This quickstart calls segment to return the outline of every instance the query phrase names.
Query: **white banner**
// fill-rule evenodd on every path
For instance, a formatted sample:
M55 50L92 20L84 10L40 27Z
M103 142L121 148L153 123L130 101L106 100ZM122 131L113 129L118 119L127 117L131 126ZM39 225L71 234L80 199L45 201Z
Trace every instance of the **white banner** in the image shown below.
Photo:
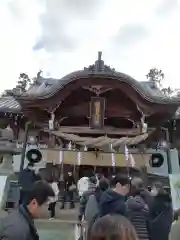
M135 160L132 154L129 154L130 163L132 167L135 167Z
M60 165L63 161L63 152L61 150L59 153L59 163Z
M81 165L82 158L82 154L83 153L79 152L77 154L77 164L80 165Z
M125 144L124 153L126 162L127 161L129 161L129 151L127 146Z
M135 160L132 154L130 152L129 154L129 150L126 144L125 147L124 152L125 158L125 160L130 162L128 163L130 163L132 167L135 167Z
M113 168L114 167L116 166L116 157L115 153L111 153L111 159Z

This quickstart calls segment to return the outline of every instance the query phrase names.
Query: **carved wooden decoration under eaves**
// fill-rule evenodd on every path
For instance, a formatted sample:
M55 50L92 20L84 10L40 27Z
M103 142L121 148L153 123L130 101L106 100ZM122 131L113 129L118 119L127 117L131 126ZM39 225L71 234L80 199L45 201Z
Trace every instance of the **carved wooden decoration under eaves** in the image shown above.
M94 85L90 86L83 86L83 89L88 90L91 92L95 93L97 96L100 96L101 94L106 92L112 90L112 88L108 88L100 85Z

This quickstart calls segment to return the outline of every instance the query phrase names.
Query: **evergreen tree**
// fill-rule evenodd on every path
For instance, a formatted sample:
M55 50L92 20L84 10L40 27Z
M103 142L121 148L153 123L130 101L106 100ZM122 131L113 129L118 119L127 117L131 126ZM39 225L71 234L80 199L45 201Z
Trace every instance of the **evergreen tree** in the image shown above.
M173 92L173 90L169 87L165 88L162 88L161 90L165 95L170 96L171 96L171 95Z
M1 95L4 96L14 96L19 94L23 94L22 93L27 91L29 87L35 84L36 84L38 78L42 76L41 75L42 71L40 70L37 74L37 76L31 79L29 78L28 74L24 73L20 73L19 78L15 87L12 89L5 90L3 94Z
M31 82L31 80L27 74L25 73L20 73L19 79L16 86L16 89L18 89L22 92L25 92L29 86Z
M163 72L161 72L163 71L156 68L152 68L146 76L148 80L155 83L157 87L161 90L163 94L169 97L171 97L172 93L174 92L171 88L171 87L164 88L162 87L162 83L164 79L164 77L165 77Z
M162 72L163 71L156 68L152 68L146 76L149 81L156 83L158 87L160 87L164 78L164 73Z

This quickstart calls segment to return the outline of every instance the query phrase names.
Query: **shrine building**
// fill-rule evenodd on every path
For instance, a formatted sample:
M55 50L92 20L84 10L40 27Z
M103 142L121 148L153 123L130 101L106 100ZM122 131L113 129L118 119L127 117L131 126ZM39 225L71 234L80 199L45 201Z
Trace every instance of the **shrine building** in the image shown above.
M175 133L174 121L178 121L174 117L180 105L180 98L169 98L162 93L157 87L155 83L148 81L140 82L125 74L117 71L104 63L100 51L98 57L94 64L81 70L73 72L60 79L45 78L40 75L37 76L36 83L25 92L18 96L13 97L7 96L0 98L0 116L1 138L0 145L1 159L5 156L13 157L13 162L20 164L20 154L24 140L25 128L28 124L28 138L27 142L32 139L36 141L36 147L42 154L40 161L44 164L41 168L45 168L49 165L57 166L60 171L74 171L78 170L80 176L83 169L91 168L94 171L102 171L106 173L110 173L116 168L129 168L140 169L145 166L153 173L152 167L150 161L153 153L157 152L159 142L168 141L168 145L169 151L175 147L173 137ZM3 134L12 131L12 138L7 142ZM165 154L168 151L159 149ZM15 167L18 172L19 165ZM11 146L6 143L11 141ZM32 147L30 142L27 146Z

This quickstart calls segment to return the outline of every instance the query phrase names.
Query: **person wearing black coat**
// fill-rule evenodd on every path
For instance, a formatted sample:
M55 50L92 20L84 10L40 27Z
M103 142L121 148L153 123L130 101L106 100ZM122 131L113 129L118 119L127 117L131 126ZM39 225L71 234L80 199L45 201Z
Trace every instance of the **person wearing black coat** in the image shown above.
M171 228L173 220L173 215L172 200L170 194L164 190L160 183L157 184L156 183L152 189L152 194L154 195L154 199L152 205L150 209L150 217L149 228L151 240L158 240L160 239L164 240L168 240L169 235Z
M24 201L23 200L26 196L28 190L32 187L33 183L37 182L37 181L41 180L40 175L35 173L34 169L32 168L34 168L34 164L30 163L29 163L25 169L20 173L19 178L20 194L19 204L20 204Z
M130 197L127 201L128 217L128 218L134 226L137 234L139 238L139 240L149 240L148 224L149 216L149 210L147 205L143 199L140 195L136 195L135 197Z
M140 195L146 204L147 204L148 208L150 208L153 202L154 197L152 195L149 191L145 188L144 183L141 177L136 177L132 178L131 182L131 186L129 196L136 196L137 194L141 194Z
M67 177L66 175L64 180L65 186L64 192L63 196L64 194L62 201L63 199L61 209L64 209L65 202L67 199L70 203L70 207L71 209L75 207L74 200L74 190L71 189L71 188L73 185L76 186L76 183L72 172L68 172L68 173Z
M108 214L119 214L125 216L127 216L127 210L126 199L129 192L130 183L130 179L126 175L122 174L118 174L112 178L111 183L111 188L110 188L104 192L103 193L100 200L99 206L100 212L100 216L102 217Z

